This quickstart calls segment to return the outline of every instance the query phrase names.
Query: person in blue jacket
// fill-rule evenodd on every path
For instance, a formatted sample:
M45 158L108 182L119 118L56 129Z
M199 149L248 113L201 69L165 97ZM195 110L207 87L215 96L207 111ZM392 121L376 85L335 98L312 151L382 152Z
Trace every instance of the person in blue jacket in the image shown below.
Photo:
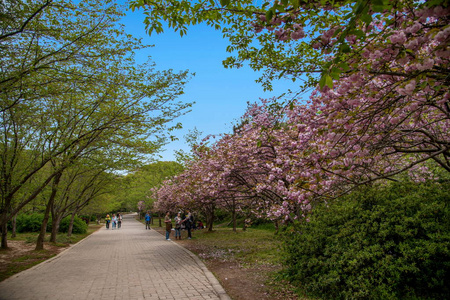
M150 211L147 211L146 216L145 214L146 229L152 229L150 228L150 224L151 218Z

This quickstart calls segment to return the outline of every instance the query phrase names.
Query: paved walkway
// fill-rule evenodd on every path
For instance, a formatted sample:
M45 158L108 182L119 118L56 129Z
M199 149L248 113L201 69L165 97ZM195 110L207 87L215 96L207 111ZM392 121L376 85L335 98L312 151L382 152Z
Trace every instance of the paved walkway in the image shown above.
M145 225L135 220L133 215L125 215L121 229L114 230L102 228L82 241L71 247L55 257L30 269L26 270L0 283L0 299L4 300L23 299L59 299L63 300L74 299L80 300L89 299L119 299L123 300L144 299L230 299L212 273L208 271L203 263L189 251L172 241L166 241L164 237L153 230L145 230Z

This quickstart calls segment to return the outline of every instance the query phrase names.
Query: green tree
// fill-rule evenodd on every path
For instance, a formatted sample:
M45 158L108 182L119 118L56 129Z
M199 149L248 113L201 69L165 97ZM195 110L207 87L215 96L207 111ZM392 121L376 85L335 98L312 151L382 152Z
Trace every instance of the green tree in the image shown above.
M171 130L179 128L180 124L170 127L166 126L177 117L187 112L190 105L176 101L176 97L183 93L183 87L188 77L188 72L155 71L152 63L137 65L134 59L134 51L145 48L140 41L124 33L117 22L123 14L118 6L111 1L82 1L76 4L64 0L59 1L25 2L12 2L4 7L7 21L1 23L0 46L4 55L1 61L0 84L1 139L0 143L1 201L0 205L2 238L2 247L7 249L6 224L19 211L39 195L50 182L56 183L64 170L93 151L100 151L107 155L113 153L116 159L126 156L135 161L157 151L166 141ZM19 192L26 187L33 188L24 193ZM17 17L8 19L11 14Z
M104 169L91 165L85 165L77 164L65 170L63 173L62 179L59 184L57 197L54 202L50 207L52 219L52 230L50 238L50 242L56 242L56 236L59 231L59 228L61 220L70 215L72 223L76 214L84 207L88 204L91 199L102 193L106 193L107 191L108 183L114 180L116 176L106 173ZM71 233L69 229L69 234Z
M176 162L166 161L155 162L141 167L123 178L124 184L124 190L119 194L122 202L122 206L127 208L127 210L135 210L139 201L144 201L147 208L151 208L154 201L151 194L151 189L158 187L162 184L163 181L182 172L183 170L183 166Z
M110 183L110 187L107 193L102 193L93 198L89 201L88 205L83 208L80 212L82 214L91 215L95 215L98 223L101 219L105 214L110 212L117 211L121 208L121 203L117 201L117 197L115 197L116 192L110 192L116 188L117 188L116 182L114 188ZM119 182L121 181L116 181Z

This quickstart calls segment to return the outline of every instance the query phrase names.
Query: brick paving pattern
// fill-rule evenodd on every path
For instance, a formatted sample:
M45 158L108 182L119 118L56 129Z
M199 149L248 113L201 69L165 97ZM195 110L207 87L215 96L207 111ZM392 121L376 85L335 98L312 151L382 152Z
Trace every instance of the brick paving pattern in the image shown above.
M59 299L63 300L74 299L82 300L87 299L120 299L125 300L150 299L154 300L173 299L216 299L225 300L230 299L217 280L199 259L186 249L171 241L166 241L164 237L153 230L145 230L145 225L135 220L133 215L125 215L121 229L111 229L102 228L82 241L66 250L57 256L32 268L22 272L0 283L0 299L4 300L23 299Z

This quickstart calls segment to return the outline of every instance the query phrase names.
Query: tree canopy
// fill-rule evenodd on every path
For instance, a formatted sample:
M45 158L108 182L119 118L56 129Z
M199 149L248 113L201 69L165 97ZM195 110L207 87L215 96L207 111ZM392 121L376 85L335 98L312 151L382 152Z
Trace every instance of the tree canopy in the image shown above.
M189 111L190 103L184 103L177 100L190 76L188 72L157 71L152 61L142 64L136 62L134 52L147 48L140 40L125 32L119 22L125 8L118 5L113 1L87 1L44 0L40 1L12 1L2 4L0 39L0 47L2 54L0 61L0 110L1 116L0 147L2 248L6 243L6 222L46 188L52 182L54 186L67 169L82 161L87 164L91 161L104 163L99 170L107 171L133 169L150 155L158 151L170 138L171 131L182 126L173 120ZM26 187L28 192L21 192Z
M203 0L194 2L188 1L160 1L136 0L131 2L132 9L143 8L147 16L144 24L149 34L163 32L165 24L182 35L187 34L190 25L205 23L221 31L230 42L226 50L234 55L223 61L226 67L239 67L246 62L255 70L263 70L263 75L259 80L267 89L271 89L271 81L276 78L287 78L293 80L303 80L302 87L313 87L320 77L320 87L333 85L333 79L337 79L350 68L348 60L355 55L360 54L373 39L386 40L393 32L379 29L378 23L396 27L402 20L402 14L407 11L446 6L446 0L423 1L407 0L398 1L382 0L371 1L365 0L320 1L296 0L274 1L254 1L250 0L230 1L219 1Z
M198 151L198 160L191 165L184 174L167 183L160 191L161 205L165 207L178 195L178 202L187 205L207 201L216 205L228 198L246 200L240 205L246 205L256 197L255 214L277 219L293 220L307 215L315 201L337 197L360 185L370 185L377 181L396 181L398 175L408 172L412 180L432 179L434 175L428 168L438 166L443 172L450 172L450 113L449 72L450 10L446 1L288 1L264 2L259 6L252 6L251 1L221 1L221 5L213 1L201 1L194 4L182 1L165 11L152 10L155 4L151 1L135 1L149 11L149 20L157 17L168 21L170 26L184 33L186 26L200 21L220 26L226 35L230 36L231 47L238 45L238 60L255 61L259 54L266 60L259 60L256 67L263 67L280 76L297 73L285 73L277 61L286 59L286 65L308 74L315 70L321 73L321 77L313 76L309 82L315 88L308 99L296 97L286 104L275 100L266 100L250 105L235 133L225 136L206 151ZM263 53L265 42L273 48L290 46L291 52ZM158 22L147 29L159 31ZM289 60L289 53L295 56L297 60Z

